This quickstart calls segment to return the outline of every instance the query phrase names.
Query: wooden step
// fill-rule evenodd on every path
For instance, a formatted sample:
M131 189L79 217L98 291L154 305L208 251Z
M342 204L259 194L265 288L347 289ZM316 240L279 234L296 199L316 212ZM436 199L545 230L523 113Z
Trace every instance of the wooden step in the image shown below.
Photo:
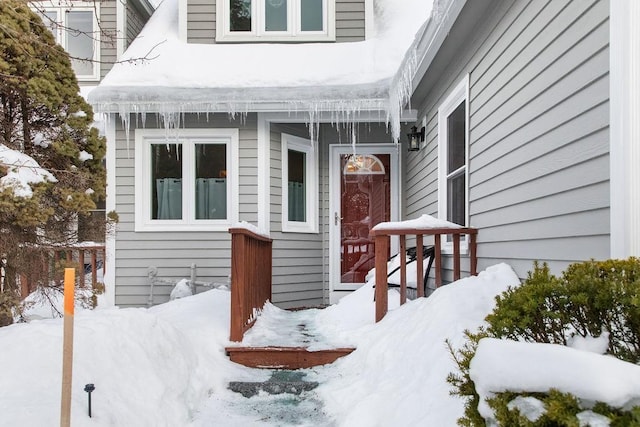
M310 351L305 347L227 347L226 351L232 361L248 367L258 368L281 369L302 369L332 363L339 358L347 355L354 351L354 348L338 348L314 351Z

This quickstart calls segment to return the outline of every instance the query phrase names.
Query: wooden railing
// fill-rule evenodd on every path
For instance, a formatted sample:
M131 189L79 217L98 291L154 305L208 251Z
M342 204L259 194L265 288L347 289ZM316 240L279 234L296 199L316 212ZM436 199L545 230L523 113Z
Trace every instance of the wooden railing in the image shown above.
M90 265L91 285L94 289L98 281L98 272L101 268L104 276L106 265L106 257L105 246L101 244L77 245L33 248L30 255L34 258L30 270L18 272L20 279L21 295L23 299L36 288L38 283L56 281L62 281L63 267L72 267L77 269L76 277L77 286L82 287L86 286L85 271L85 263ZM103 265L98 265L101 260Z
M375 239L375 276L376 322L380 321L387 313L388 303L387 263L389 256L389 248L390 236L397 235L400 240L400 282L401 304L406 303L406 235L415 235L417 260L417 284L423 283L423 235L434 235L435 253L434 265L435 269L435 282L437 287L442 286L441 255L442 235L452 235L453 247L453 279L457 281L460 277L460 235L469 235L470 275L477 275L477 269L476 242L477 228L450 228L416 229L406 228L408 229L388 229L372 230L371 234ZM424 287L417 285L417 297L424 297Z
M228 231L232 234L231 265L231 307L230 340L240 342L244 334L253 324L257 313L271 297L272 273L272 239L257 234L247 229L241 228L232 228Z

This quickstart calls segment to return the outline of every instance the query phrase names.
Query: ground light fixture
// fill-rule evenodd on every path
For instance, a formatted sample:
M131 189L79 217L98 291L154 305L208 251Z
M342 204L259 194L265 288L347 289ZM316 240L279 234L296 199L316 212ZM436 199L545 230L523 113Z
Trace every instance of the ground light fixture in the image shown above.
M92 418L92 409L91 398L91 394L95 389L95 388L94 384L90 383L91 384L86 384L84 388L84 391L88 393L88 416Z
M410 151L420 151L420 144L424 141L425 135L425 127L422 127L419 131L416 126L412 126L410 131L407 135L409 144L408 149Z

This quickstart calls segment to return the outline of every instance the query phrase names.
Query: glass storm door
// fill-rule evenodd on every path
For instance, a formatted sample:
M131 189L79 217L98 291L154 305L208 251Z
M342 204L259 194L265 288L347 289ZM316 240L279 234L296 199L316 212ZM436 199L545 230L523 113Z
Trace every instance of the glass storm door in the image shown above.
M359 151L354 155L350 146L348 152L344 152L344 147L336 147L332 156L332 174L334 178L331 184L333 216L330 220L332 225L332 253L334 261L331 266L334 290L353 290L366 282L366 274L374 267L375 259L374 241L369 235L372 228L379 223L394 220L397 215L393 199L397 197L396 178L397 152L395 148L355 146Z

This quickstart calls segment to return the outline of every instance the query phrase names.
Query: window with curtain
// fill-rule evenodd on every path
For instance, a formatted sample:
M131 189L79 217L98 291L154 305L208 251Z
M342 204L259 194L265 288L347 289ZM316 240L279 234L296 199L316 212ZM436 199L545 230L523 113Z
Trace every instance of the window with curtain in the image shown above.
M166 220L182 219L182 182L183 172L182 161L183 157L182 152L182 144L166 144L151 144L150 148L151 154L151 160L152 210L151 214L153 219Z
M237 167L238 157L238 129L183 129L177 138L167 137L165 130L151 129L137 129L136 137L136 230L205 230L224 229L237 221L238 213L237 201L238 197Z
M288 149L288 221L305 222L306 218L306 153L291 149Z
M227 219L227 181L226 144L195 144L195 168L196 220L207 219Z
M318 193L317 182L318 168L315 151L310 140L282 133L282 230L286 232L301 232L316 233L318 220Z

